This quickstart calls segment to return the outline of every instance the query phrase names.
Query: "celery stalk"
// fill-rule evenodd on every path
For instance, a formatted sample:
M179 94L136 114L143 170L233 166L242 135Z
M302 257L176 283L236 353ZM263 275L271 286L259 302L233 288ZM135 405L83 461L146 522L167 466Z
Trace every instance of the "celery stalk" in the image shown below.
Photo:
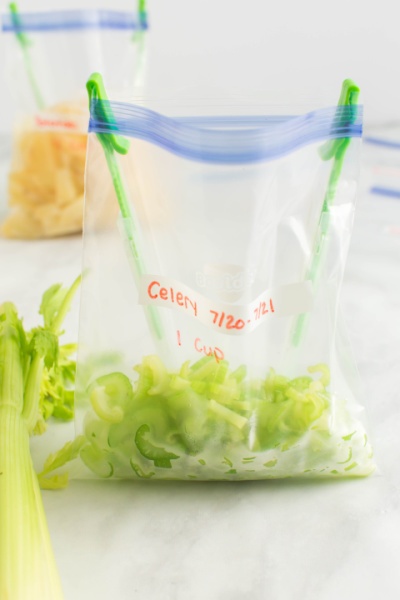
M29 448L29 436L25 420L15 407L6 403L0 406L0 598L7 600L58 600L63 598L61 586L53 553L37 477L34 471Z
M29 435L35 430L44 431L44 423L54 406L62 410L64 400L68 400L67 394L59 395L53 407L51 392L62 390L65 378L69 377L71 366L64 351L60 365L58 339L62 322L70 306L73 295L79 283L79 278L68 291L59 285L53 286L44 294L40 311L43 316L44 326L25 332L14 305L8 302L0 306L0 596L1 600L61 600L63 596L52 548L38 481L30 456Z

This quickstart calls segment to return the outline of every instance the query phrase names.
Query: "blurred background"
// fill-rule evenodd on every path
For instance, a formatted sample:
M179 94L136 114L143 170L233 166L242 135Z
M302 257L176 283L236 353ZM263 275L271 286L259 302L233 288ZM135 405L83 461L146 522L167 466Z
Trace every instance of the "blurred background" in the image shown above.
M148 0L151 28L149 33L148 74L149 92L153 95L169 95L185 88L197 88L207 95L217 89L226 94L232 93L261 94L274 102L296 103L315 99L317 104L336 104L342 80L347 77L353 78L361 88L367 128L400 121L400 78L397 74L397 58L400 54L399 5L395 0L382 0L378 3L359 0L338 0L328 3L315 0L268 2L261 0ZM19 0L19 10L33 10L93 7L102 5L101 0ZM0 58L0 77L2 93L0 117L0 133L10 132L14 113L14 104L4 80L4 40L2 40ZM115 10L123 10L137 4L135 0L115 0L112 4Z

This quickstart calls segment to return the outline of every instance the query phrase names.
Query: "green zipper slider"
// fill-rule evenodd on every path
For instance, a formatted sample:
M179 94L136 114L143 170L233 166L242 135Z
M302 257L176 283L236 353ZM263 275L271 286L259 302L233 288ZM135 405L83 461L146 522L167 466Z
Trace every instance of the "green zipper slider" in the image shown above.
M143 29L147 27L147 17L146 0L138 0L138 8L139 20L140 24Z
M17 5L17 3L13 2L9 4L9 8L13 25L16 31L16 36L22 47L28 47L33 44L29 39L27 35L22 31L21 21Z
M360 89L350 78L343 81L341 92L338 103L338 108L345 106L353 107L353 110L346 111L346 124L351 124L355 122L357 117L357 106ZM332 158L339 158L340 154L346 149L350 141L350 138L341 138L328 141L320 148L320 155L323 160L329 160ZM343 120L343 112L341 116ZM340 111L339 114L340 119Z
M33 44L26 34L23 31L20 15L17 4L16 2L11 2L9 6L11 18L14 28L15 35L20 45L23 56L26 71L36 103L38 109L42 110L46 106L38 84L36 78L32 64L29 49Z
M112 147L118 154L126 155L129 150L129 140L121 136L111 133L112 129L116 129L117 127L114 116L112 112L105 88L102 76L98 73L93 73L88 80L86 86L89 98L89 109L96 115L108 124L111 131L104 134L97 134L100 136L106 136Z
M327 141L319 150L322 161L333 160L331 171L321 210L316 237L310 262L307 268L305 279L312 282L315 290L318 283L327 248L330 223L330 208L334 201L346 151L352 138L345 137ZM357 116L357 104L360 90L352 80L346 79L343 83L338 103L337 118L343 121L343 126L355 123ZM304 337L308 316L306 312L296 318L292 340L292 345L298 347ZM354 107L343 115L342 106Z
M140 244L140 224L130 203L124 180L115 153L127 155L130 145L129 140L112 132L118 128L107 96L102 77L99 73L93 73L88 80L86 85L88 93L91 114L97 115L108 127L107 133L96 133L97 137L102 145L123 221L124 236L130 253L130 262L138 285L140 281L140 277L147 272L143 254ZM161 340L163 336L163 329L158 310L153 306L149 305L144 307L150 328L157 339Z

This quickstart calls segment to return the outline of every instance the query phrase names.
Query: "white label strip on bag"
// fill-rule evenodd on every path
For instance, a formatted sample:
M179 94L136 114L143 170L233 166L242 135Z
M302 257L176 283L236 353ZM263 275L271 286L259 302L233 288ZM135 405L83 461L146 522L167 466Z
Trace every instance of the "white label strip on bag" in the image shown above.
M264 292L248 305L235 305L212 301L184 284L168 278L150 275L144 275L140 277L139 290L139 304L154 305L181 311L222 333L235 335L249 333L266 320L277 317L286 317L309 312L313 304L313 290L311 280L282 286Z

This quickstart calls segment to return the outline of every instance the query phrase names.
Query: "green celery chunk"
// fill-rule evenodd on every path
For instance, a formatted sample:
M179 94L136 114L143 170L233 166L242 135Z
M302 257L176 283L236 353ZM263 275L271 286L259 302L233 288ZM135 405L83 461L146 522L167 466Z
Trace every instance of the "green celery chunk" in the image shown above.
M123 420L125 412L132 397L132 386L128 377L119 372L99 377L89 388L90 401L95 412L103 420L112 423L117 423Z
M172 468L171 460L179 459L179 456L162 448L156 446L148 439L148 435L150 432L150 428L147 424L143 424L137 431L135 437L135 443L140 453L146 458L154 462L154 466L162 468Z

